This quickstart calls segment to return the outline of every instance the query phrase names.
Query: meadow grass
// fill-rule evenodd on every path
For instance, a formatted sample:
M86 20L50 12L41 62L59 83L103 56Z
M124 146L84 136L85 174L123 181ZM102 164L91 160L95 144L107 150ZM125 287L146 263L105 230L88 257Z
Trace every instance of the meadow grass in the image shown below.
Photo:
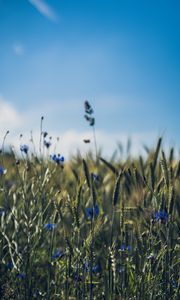
M168 159L161 147L161 138L157 144L155 150L149 151L147 158L132 159L128 156L126 161L117 160L113 157L108 161L98 153L96 143L96 156L89 152L84 159L79 155L66 162L63 156L56 154L51 156L43 154L52 147L47 142L45 133L41 132L40 151L40 156L30 152L26 145L21 146L22 158L16 157L15 153L8 154L1 151L0 176L0 299L16 299L20 300L41 299L104 299L108 300L125 299L153 300L158 299L169 299L178 300L180 293L180 239L179 235L180 225L180 161L174 158L172 149Z

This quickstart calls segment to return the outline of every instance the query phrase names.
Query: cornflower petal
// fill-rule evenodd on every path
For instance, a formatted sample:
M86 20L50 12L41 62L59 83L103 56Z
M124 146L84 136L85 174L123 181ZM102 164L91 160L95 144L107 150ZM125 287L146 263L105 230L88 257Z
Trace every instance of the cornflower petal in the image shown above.
M93 176L94 181L99 181L99 175L98 175L94 173L92 174Z
M64 253L60 250L55 250L53 256L52 254L52 259L55 260L57 258L61 257L63 254Z
M129 244L126 248L128 252L129 250L129 253L132 249L132 246L130 245Z
M0 166L0 175L2 175L6 174L7 171L4 167Z
M44 229L48 230L49 231L50 231L56 228L56 224L52 223L48 223L44 225Z
M6 266L7 269L9 270L13 269L14 265L13 265L12 261L9 261Z
M58 155L54 154L50 156L52 160L58 164L60 164L64 162L64 156L61 156L59 153Z
M94 216L98 216L99 214L99 206L96 204L93 208L93 212Z
M93 216L93 212L92 208L86 208L86 214L87 218L92 218Z
M122 244L119 249L119 250L124 251L126 250L126 245L124 244Z
M96 218L99 214L99 207L97 204L91 208L90 207L86 208L86 214L87 218L90 218L91 219L96 216Z
M166 210L162 211L163 210L158 210L160 211L155 212L154 217L156 221L161 221L164 222L162 221L167 222L168 220L168 214Z

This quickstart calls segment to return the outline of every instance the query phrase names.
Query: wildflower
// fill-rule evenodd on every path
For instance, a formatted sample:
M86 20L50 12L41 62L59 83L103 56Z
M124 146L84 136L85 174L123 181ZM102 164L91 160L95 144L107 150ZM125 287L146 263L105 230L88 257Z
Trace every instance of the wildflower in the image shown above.
M128 245L126 248L126 250L130 252L132 250L132 246Z
M132 249L133 248L129 245L127 246L124 244L122 244L119 248L120 251L129 251L129 253Z
M13 265L12 261L9 261L6 266L7 270L9 270L13 269L14 265Z
M44 146L48 149L51 145L51 143L45 140L44 141Z
M164 210L160 210L154 213L156 214L153 214L153 219L155 219L155 221L161 221L162 223L166 223L168 220L168 214L166 210L162 211Z
M56 224L52 223L48 223L44 225L44 229L48 230L46 231L51 231L56 228Z
M119 249L119 250L124 251L126 250L126 248L125 244L122 244Z
M57 155L55 154L50 156L52 160L58 164L60 164L64 162L64 157L59 154Z
M52 256L53 261L54 260L58 258L63 256L64 253L60 250L55 250L53 255Z
M99 215L99 207L97 204L91 208L86 208L86 214L87 218L93 219L91 218L96 217Z
M98 175L94 173L92 174L94 181L99 181L99 175Z
M2 175L6 174L7 171L4 167L0 166L0 175Z
M24 144L25 145L21 145L20 148L21 152L25 152L23 153L27 154L29 149L28 145Z

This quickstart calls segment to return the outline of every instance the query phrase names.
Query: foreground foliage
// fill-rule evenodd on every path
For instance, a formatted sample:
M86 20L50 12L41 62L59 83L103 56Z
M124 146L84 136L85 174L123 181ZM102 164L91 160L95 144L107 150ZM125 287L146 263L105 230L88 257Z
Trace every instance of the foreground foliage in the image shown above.
M26 147L22 148L23 158L19 160L13 155L1 154L0 184L0 298L24 300L31 299L135 299L143 300L166 299L179 299L180 287L180 270L179 266L180 252L179 238L180 222L180 161L174 159L172 149L168 159L160 149L161 143L160 138L155 151L149 151L147 158L134 160L128 157L126 161L119 161L113 158L108 162L98 154L95 160L90 152L84 160L79 154L66 163L61 155L53 155L50 160L42 155L39 159L35 154L31 155Z

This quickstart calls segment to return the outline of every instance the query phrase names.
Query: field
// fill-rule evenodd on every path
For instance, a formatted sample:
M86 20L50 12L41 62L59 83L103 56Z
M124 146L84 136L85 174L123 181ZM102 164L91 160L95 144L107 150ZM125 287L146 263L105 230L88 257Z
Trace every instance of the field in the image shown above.
M127 156L127 160L118 160L115 155L108 161L101 157L101 153L88 153L83 159L79 153L69 161L57 153L50 156L51 151L46 138L46 134L42 132L41 151L41 156L29 152L27 145L21 145L21 157L17 157L15 153L5 153L2 148L0 167L0 299L5 300L15 299L19 300L42 299L52 300L59 299L113 299L124 299L154 300L169 299L178 300L180 293L180 246L179 242L180 222L180 161L174 158L173 148L166 156L161 148L161 138L153 150L147 150L147 158L141 157L134 159Z

